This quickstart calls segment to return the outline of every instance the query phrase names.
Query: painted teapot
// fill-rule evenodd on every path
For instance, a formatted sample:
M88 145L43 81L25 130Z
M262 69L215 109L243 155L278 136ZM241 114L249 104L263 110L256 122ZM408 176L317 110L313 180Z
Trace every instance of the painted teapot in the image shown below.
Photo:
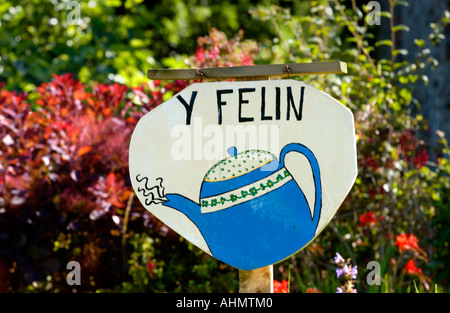
M167 201L163 205L182 212L198 227L214 257L228 264L243 270L249 270L273 264L295 253L309 243L315 236L320 217L322 205L322 195L319 164L311 150L299 143L290 143L282 148L279 160L271 153L260 150L249 150L238 153L235 147L228 149L230 156L217 163L206 173L201 187L199 204L179 194L166 194ZM304 194L284 164L285 155L290 152L296 152L305 156L311 167L315 188L314 210L312 214L308 203Z

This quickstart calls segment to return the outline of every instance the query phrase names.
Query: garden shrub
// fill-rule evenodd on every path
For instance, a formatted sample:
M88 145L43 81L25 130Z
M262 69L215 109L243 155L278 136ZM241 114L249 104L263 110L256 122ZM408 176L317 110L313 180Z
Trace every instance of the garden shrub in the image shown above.
M124 278L124 271L127 267L128 247L122 244L122 237L130 235L123 232L125 217L128 229L137 232L148 231L158 233L162 225L146 212L134 197L128 176L128 147L132 131L140 117L161 102L165 89L177 92L187 85L182 80L164 84L154 82L133 88L117 84L108 85L98 84L85 85L68 74L55 77L50 83L40 84L35 94L19 93L0 89L1 134L2 140L0 194L1 207L0 220L0 243L2 290L16 290L43 282L37 289L60 291L70 289L65 280L67 262L75 260L82 264L83 274L80 290L93 290L118 285Z
M174 67L185 67L184 58L192 53L196 46L198 37L203 36L209 27L216 27L231 37L243 27L255 38L266 35L267 29L258 22L248 17L247 10L250 4L248 0L233 1L223 0L210 1L206 6L203 0L155 0L151 1L135 0L100 1L82 0L71 1L25 0L2 0L0 4L1 27L0 38L0 81L4 81L8 90L32 91L42 83L51 80L53 74L74 73L84 83L95 81L102 83L119 83L129 85L139 85L147 80L146 73L147 68Z

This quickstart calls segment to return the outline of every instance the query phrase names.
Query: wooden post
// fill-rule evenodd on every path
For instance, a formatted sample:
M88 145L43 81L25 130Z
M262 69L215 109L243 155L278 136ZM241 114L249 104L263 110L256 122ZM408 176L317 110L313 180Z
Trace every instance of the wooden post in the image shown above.
M273 265L264 267L248 271L244 270L239 270L239 293L273 293Z

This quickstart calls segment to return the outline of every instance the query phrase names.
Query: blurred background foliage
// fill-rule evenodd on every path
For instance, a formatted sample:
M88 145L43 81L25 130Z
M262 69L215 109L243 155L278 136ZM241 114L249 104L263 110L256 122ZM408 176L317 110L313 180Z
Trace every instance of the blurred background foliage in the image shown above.
M0 79L7 81L7 88L29 91L42 82L49 81L53 74L74 73L82 82L97 81L102 83L115 82L136 85L146 80L145 69L165 67L186 67L185 58L195 50L197 43L197 37L205 35L210 28L215 27L231 37L241 29L246 29L246 37L261 41L271 38L270 25L264 25L249 17L248 8L257 3L268 5L277 1L262 2L245 0L236 1L180 0L146 1L139 0L75 1L80 4L80 16L69 15L76 9L68 0L7 0L0 3L1 28L0 39L0 54L1 60ZM69 24L75 20L76 24Z
M449 213L450 176L449 149L444 133L436 132L432 145L420 136L428 131L427 122L420 113L420 103L412 97L414 88L428 81L425 71L440 65L429 53L441 42L450 18L448 11L430 27L430 37L416 39L418 54L409 62L403 57L409 52L397 47L395 36L409 29L394 19L394 8L409 3L391 0L380 14L381 22L390 25L387 38L380 38L378 25L369 25L367 18L369 11L365 4L354 1L219 1L169 0L165 1L113 0L99 1L8 0L0 2L0 135L2 139L0 159L0 291L85 292L238 292L238 271L206 255L169 229L144 209L134 195L128 176L128 148L130 136L139 118L190 83L181 81L147 81L146 69L163 67L178 68L340 60L348 62L348 75L325 75L301 77L303 81L332 95L354 113L358 152L358 177L352 190L329 225L312 244L294 256L274 266L275 279L288 281L290 292L335 292L341 283L336 276L333 258L337 252L358 266L359 273L355 283L358 292L416 292L447 291L449 287ZM81 262L82 286L68 286L66 263L72 260ZM367 263L373 260L380 263L381 285L366 284ZM73 1L80 5L80 15L73 26L67 21L72 21Z

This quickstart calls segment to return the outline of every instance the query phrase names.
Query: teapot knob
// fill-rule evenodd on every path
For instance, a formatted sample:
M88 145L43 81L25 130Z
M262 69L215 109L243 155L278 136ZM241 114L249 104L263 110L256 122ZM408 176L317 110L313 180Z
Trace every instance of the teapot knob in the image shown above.
M231 156L235 156L237 153L237 148L235 146L231 146L231 147L227 149L228 154Z

